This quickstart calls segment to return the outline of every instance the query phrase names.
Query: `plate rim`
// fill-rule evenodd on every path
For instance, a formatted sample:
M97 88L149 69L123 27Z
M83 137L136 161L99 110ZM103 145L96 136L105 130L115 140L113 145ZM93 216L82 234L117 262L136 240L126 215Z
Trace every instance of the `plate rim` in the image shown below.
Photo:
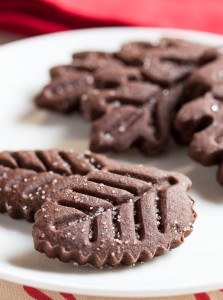
M8 274L6 276L4 273L4 278L1 278L2 273L0 270L0 279L1 279L15 283L40 289L53 291L58 292L64 292L79 295L93 296L110 297L119 297L124 298L126 297L131 298L154 297L162 297L177 296L190 295L200 293L207 293L213 291L219 291L222 287L222 283L219 279L219 282L207 285L208 284L203 284L194 286L189 288L186 286L183 288L176 288L170 292L168 288L160 290L161 292L156 289L144 290L139 289L135 288L134 290L129 291L128 288L119 288L115 289L107 288L95 289L92 287L86 290L86 287L72 287L68 285L64 284L59 289L53 284L49 289L48 285L49 283L42 281L34 280L27 277L19 278L19 276L12 276ZM25 284L23 281L24 279L28 281Z
M161 34L162 35L169 32L171 36L172 35L177 35L181 33L191 35L189 34L195 35L200 34L198 35L208 36L212 35L212 38L223 38L223 34L221 34L210 32L195 30L191 30L178 28L164 27L148 27L144 26L140 27L134 26L117 26L111 27L109 26L107 27L90 28L84 29L86 28L80 29L74 29L57 32L49 33L44 34L31 37L28 37L24 38L14 41L8 42L4 44L0 45L0 51L8 47L25 43L33 41L36 41L49 38L53 38L56 36L61 36L65 34L70 34L86 32L99 31L103 31L124 30L141 30L156 31L156 32Z

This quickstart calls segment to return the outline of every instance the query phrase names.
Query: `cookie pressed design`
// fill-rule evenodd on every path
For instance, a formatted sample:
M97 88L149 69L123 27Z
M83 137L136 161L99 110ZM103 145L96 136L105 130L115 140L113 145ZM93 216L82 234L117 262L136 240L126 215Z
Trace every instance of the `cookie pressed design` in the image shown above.
M51 200L52 194L63 189L68 185L74 181L74 174L79 174L84 175L94 170L98 170L109 164L116 162L111 159L105 157L105 156L92 153L89 150L83 153L72 150L53 150L31 151L21 151L13 152L5 151L0 153L0 212L6 212L13 218L24 218L28 221L32 222L34 219L34 215L44 202Z
M212 51L216 56L214 61L202 67L189 77L188 82L186 86L188 91L187 94L188 99L198 96L200 97L184 105L178 113L175 122L175 127L180 137L181 142L190 144L189 149L189 154L191 158L205 166L216 164L219 166L217 176L219 183L223 186L223 101L223 51L221 47Z
M33 228L34 243L36 250L44 253L51 258L58 258L64 262L73 261L81 265L88 263L98 268L107 265L114 267L119 264L132 265L138 261L144 262L163 254L169 250L178 246L183 242L185 237L191 233L196 216L193 207L194 202L190 197L187 192L191 184L190 180L185 176L174 172L169 172L150 167L144 167L140 165L132 165L112 164L99 171L92 171L85 176L73 175L73 182L63 190L53 195L52 201L44 203L41 209L36 213Z
M188 78L185 85L184 97L186 102L190 101L203 95L208 92L214 93L218 99L222 97L222 93L223 71L223 47L214 48L210 49L205 52L206 60L208 56L210 61L193 72Z
M212 55L205 54L208 47L187 41L172 39L162 39L156 44L145 42L125 43L118 53L92 52L83 52L74 54L72 64L51 68L51 83L42 90L35 100L37 106L63 112L69 112L80 108L86 118L90 120L92 124L90 148L94 152L115 151L124 151L133 145L138 147L145 155L154 155L164 150L169 139L171 126L175 113L181 102L181 98L186 77L198 67L211 59Z

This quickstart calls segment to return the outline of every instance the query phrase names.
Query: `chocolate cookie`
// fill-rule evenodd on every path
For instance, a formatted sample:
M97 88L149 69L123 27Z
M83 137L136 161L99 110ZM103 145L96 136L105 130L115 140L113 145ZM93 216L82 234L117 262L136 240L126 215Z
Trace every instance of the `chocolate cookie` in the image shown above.
M123 151L135 144L145 155L152 155L164 150L169 138L173 118L177 109L181 104L183 85L187 76L198 67L210 59L208 55L204 55L207 46L175 39L162 39L156 44L145 42L137 42L125 44L118 53L92 52L81 52L73 55L73 61L70 65L54 67L51 71L52 83L44 88L36 100L37 106L48 108L62 112L67 112L80 108L83 113L92 123L90 150L101 152L109 150ZM124 113L124 121L120 117L120 113ZM141 121L139 116L143 116Z
M33 221L35 212L39 209L44 202L51 200L52 194L63 189L74 180L74 174L79 174L84 175L94 170L99 170L108 164L114 163L116 162L102 155L98 155L87 151L83 153L70 150L44 150L42 151L24 151L10 152L6 151L0 153L0 212L6 212L13 218L24 218L28 221Z
M165 89L162 94L156 91L156 86L148 83L131 83L123 89L125 96L114 99L106 113L92 123L90 149L95 152L114 151L124 151L132 146L136 146L146 155L155 155L164 150L169 138L171 126L174 115L175 109L182 91L183 86L179 84L167 90ZM98 114L101 107L103 109L105 98L101 97L100 99L101 105L98 105ZM138 99L133 97L136 93L138 95ZM123 105L117 105L122 101Z
M221 94L221 98L219 98L220 94L220 90L219 88L217 94L208 93L204 96L185 104L177 115L175 122L175 128L182 137L184 141L190 143L189 150L189 156L196 161L206 166L217 164L219 165L217 176L219 182L223 186L223 101L223 88Z
M215 164L219 165L217 176L219 182L223 186L223 125L223 111L222 107L223 93L223 48L220 47L215 49L211 49L206 52L206 56L214 58L214 60L196 70L188 79L186 83L184 96L186 101L191 101L183 106L177 115L175 122L175 127L177 131L178 139L181 143L187 144L190 143L189 152L190 157L196 161L206 166ZM192 101L190 100L196 97L200 97Z
M177 39L163 38L156 44L141 42L136 42L125 44L117 54L115 55L129 65L137 65L142 67L141 71L146 78L151 82L155 82L161 85L171 85L183 79L187 76L200 65L203 64L211 58L206 53L205 57L203 53L207 50L207 46L183 40Z
M132 265L138 261L144 262L163 254L169 250L179 246L192 231L196 215L193 209L194 202L190 197L187 192L191 184L190 180L185 176L177 173L164 171L154 168L144 167L140 165L132 165L110 164L103 170L93 171L84 176L73 176L73 183L59 193L54 194L52 201L44 203L35 216L35 223L33 227L34 242L36 250L44 253L51 258L57 257L64 262L73 261L81 265L88 263L98 268L107 265L114 267L119 264Z
M84 93L91 87L94 80L91 74L87 72L82 72L76 71L71 74L67 74L62 77L56 78L52 80L50 84L43 88L42 92L36 97L35 101L37 106L48 109L58 111L65 113L71 112L79 107L79 101L83 93Z
M75 110L79 110L79 106L81 98L81 96L91 89L92 91L94 88L94 79L93 72L99 68L104 67L108 65L112 65L113 67L118 66L122 63L114 58L112 54L103 52L80 52L73 55L73 60L71 64L67 65L63 65L52 68L50 71L51 80L50 84L43 88L40 94L36 97L35 102L38 107L44 108L56 111L63 113L69 113Z
M218 89L220 89L219 99L222 95L221 90L222 92L223 77L223 47L218 48L210 49L205 52L204 56L206 56L210 61L210 57L212 61L199 68L191 74L186 82L184 96L186 102L199 97L210 91L218 96Z

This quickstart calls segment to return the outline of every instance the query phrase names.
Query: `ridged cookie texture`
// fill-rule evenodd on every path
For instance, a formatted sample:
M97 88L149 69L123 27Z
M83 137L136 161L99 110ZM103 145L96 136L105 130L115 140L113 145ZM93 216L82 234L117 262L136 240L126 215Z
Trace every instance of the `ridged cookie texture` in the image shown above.
M58 66L50 70L51 82L41 92L35 100L37 106L61 112L69 112L80 109L84 115L92 123L90 149L95 152L114 151L124 151L133 146L137 146L145 155L153 155L165 150L170 134L173 118L182 101L183 88L186 78L198 67L210 60L213 55L206 54L207 46L181 40L163 38L158 43L140 42L134 42L123 45L117 53L95 52L81 52L73 55L73 61L68 65Z
M215 54L215 60L202 67L189 77L187 85L187 100L199 97L185 104L178 113L175 120L175 127L182 143L189 144L189 154L192 159L206 166L217 164L219 166L217 174L217 178L220 184L223 185L223 47L211 51Z
M5 151L0 153L0 212L6 212L13 218L24 218L28 221L32 222L34 219L34 215L44 202L51 200L52 194L63 189L69 184L73 182L74 173L84 175L91 171L101 169L107 165L116 162L102 155L95 154L89 151L84 152L80 152L72 150L62 150L50 149L52 150L24 151L19 151L13 152Z
M207 93L206 95L184 105L178 114L175 123L175 127L180 135L184 138L184 141L189 141L189 154L191 158L205 166L208 166L216 164L219 166L217 174L217 178L220 184L223 185L223 105L222 100L214 97L211 93Z
M52 201L44 203L41 209L36 213L33 228L33 234L35 249L45 254L51 258L58 258L64 262L72 261L80 265L90 264L98 268L108 265L113 267L122 264L131 266L138 262L144 262L163 254L169 250L179 246L192 231L196 215L193 209L194 201L188 194L188 190L191 185L190 181L186 176L173 172L169 172L154 168L140 165L129 165L118 164L107 166L104 170L93 171L84 176L74 176L71 184L63 190L53 195Z

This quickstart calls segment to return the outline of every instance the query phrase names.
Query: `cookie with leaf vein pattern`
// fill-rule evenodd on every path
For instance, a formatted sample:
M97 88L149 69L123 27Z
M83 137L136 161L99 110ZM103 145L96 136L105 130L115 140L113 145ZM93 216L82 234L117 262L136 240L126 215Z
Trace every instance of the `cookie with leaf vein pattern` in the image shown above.
M32 222L34 219L34 215L44 202L50 201L54 192L57 192L64 188L73 181L74 174L78 174L85 175L91 171L101 169L108 164L115 163L119 163L102 155L95 154L88 151L82 153L72 150L62 150L50 149L52 150L26 151L20 151L10 152L8 151L0 152L0 212L6 212L13 218L24 218L28 221Z
M222 107L223 99L223 47L207 50L207 56L213 56L214 60L208 63L197 70L189 77L185 87L185 97L186 101L190 101L183 106L178 113L175 120L175 127L177 131L178 140L182 143L186 144L190 144L189 149L189 154L191 158L205 166L217 164L218 165L217 178L220 184L223 185L223 105Z
M187 102L204 95L205 93L210 92L214 94L218 98L222 98L223 71L223 47L216 47L218 48L213 48L206 51L204 55L211 60L193 72L188 78L185 85L184 96L184 100Z
M83 113L87 118L93 121L92 124L90 149L97 152L112 151L124 151L133 145L138 147L145 155L155 155L165 149L169 138L173 119L177 109L181 103L181 98L184 88L185 78L200 65L211 59L211 56L206 55L203 59L205 51L208 47L181 40L171 39L162 39L158 44L154 45L150 43L140 42L128 43L115 55L130 67L138 67L145 81L140 81L136 79L133 81L127 77L123 81L118 84L119 76L117 76L117 82L112 90L105 90L110 86L106 83L111 82L113 72L109 72L110 65L103 69L99 69L95 74L100 73L101 86L104 90L98 89L94 93L88 92L82 97L81 105Z
M216 95L209 92L204 96L187 103L182 108L177 115L175 122L175 127L183 141L189 143L189 154L191 158L205 166L208 166L216 164L219 166L217 173L217 178L220 184L223 185L223 101L223 88L222 91L222 98L218 98Z
M177 39L169 39L165 38L156 43L144 42L134 42L123 45L117 53L96 52L98 51L74 53L72 64L54 67L50 72L52 82L45 87L36 99L36 103L38 106L62 112L68 112L79 109L86 118L92 122L90 150L99 152L110 151L124 151L133 146L137 146L145 155L153 155L165 150L170 134L173 119L177 110L181 104L182 93L185 80L197 67L211 60L212 56L204 54L207 46ZM120 112L125 112L125 121L120 123ZM139 122L138 113L144 114L143 122ZM108 122L112 127L104 129L104 122ZM127 126L132 123L132 119L136 120L134 126Z
M114 58L112 54L103 52L96 52L80 52L73 55L73 60L71 64L65 65L56 66L50 70L50 74L51 80L49 84L42 89L35 99L35 104L39 107L63 113L69 113L76 110L79 110L81 97L84 94L89 90L94 90L94 71L100 68L105 67L108 65L112 65L113 67L121 65L121 62Z
M52 201L44 203L41 209L36 213L33 228L34 243L36 250L44 253L51 258L58 258L64 262L73 261L81 265L88 263L98 268L107 265L114 267L119 264L132 265L139 261L144 262L163 254L169 250L179 246L192 231L196 215L193 209L194 200L188 194L188 190L191 185L190 181L186 176L173 172L169 172L154 168L140 165L132 165L115 164L106 166L103 170L93 171L84 176L75 175L72 183L63 190L53 195Z

